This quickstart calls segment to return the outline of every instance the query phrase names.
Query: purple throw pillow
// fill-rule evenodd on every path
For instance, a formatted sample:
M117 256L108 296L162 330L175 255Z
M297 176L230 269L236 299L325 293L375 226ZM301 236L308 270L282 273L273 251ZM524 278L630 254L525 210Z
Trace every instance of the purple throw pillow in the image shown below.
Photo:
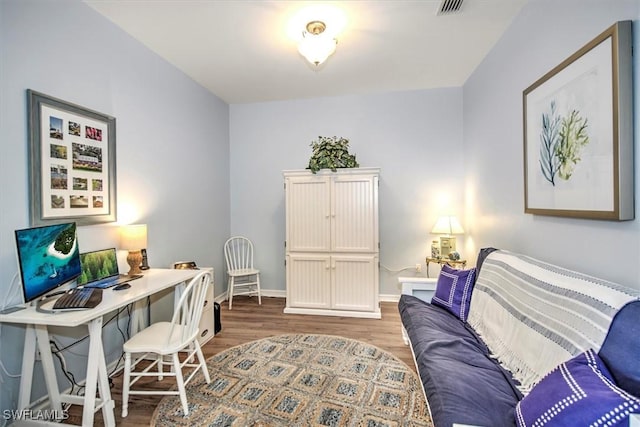
M443 265L437 281L435 293L431 301L432 304L444 308L463 321L467 320L472 291L475 281L475 276L476 268L465 270L457 270L452 268L447 265Z
M629 413L640 412L640 399L617 387L605 364L593 350L587 350L557 367L543 378L518 404L515 412L516 422L519 427L530 426L587 426L591 425L604 426L628 425Z

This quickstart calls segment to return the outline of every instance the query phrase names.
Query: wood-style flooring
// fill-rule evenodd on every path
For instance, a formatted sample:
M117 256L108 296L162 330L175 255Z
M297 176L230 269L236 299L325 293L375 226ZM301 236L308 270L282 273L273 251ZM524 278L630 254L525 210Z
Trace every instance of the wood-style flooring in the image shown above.
M302 333L336 335L367 342L392 353L415 371L415 367L409 347L405 346L402 339L400 319L396 303L388 302L381 303L382 320L339 317L284 314L285 298L262 298L262 305L259 306L255 297L238 296L234 298L232 311L228 311L228 303L221 304L221 318L222 330L202 348L206 358L231 347L262 338L283 334ZM121 418L121 390L122 370L113 375L113 385L111 392L116 405L115 410L117 426L148 426L156 406L163 396L131 396L129 404L129 414L125 419ZM69 412L70 417L65 423L81 424L82 406L72 406ZM176 382L166 379L161 382L154 382L160 389L168 389ZM100 411L96 414L95 425L103 425Z

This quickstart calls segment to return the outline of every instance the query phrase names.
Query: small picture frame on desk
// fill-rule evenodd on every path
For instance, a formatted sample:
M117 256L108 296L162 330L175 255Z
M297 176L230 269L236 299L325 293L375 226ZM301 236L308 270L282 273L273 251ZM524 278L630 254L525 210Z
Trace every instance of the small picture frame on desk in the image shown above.
M147 270L150 268L148 263L148 259L147 250L145 249L141 249L142 261L140 267L141 270Z

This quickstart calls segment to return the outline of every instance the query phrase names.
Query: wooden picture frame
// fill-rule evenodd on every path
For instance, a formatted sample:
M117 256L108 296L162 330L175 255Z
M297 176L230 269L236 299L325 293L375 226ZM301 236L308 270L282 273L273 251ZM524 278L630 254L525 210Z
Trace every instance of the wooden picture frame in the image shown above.
M567 217L614 220L630 220L634 217L632 82L632 21L621 21L613 25L523 91L525 213Z
M34 226L74 221L79 225L85 225L116 221L116 139L115 118L32 90L27 90L29 141L30 222Z

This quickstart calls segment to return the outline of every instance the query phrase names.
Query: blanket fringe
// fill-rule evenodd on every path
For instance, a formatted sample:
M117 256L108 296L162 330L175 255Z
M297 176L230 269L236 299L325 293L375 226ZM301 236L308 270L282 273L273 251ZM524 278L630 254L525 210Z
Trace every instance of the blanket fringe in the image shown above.
M479 336L490 348L490 357L494 358L504 369L511 373L513 377L519 384L515 386L526 396L531 390L548 372L539 372L528 365L503 341L494 341L489 345L482 333L478 332L485 330L487 326L484 323L481 318L473 318L469 322ZM552 366L565 360L562 356L558 360L558 353L554 352L543 352L539 355L539 359L544 366ZM571 356L567 353L567 359Z
M605 338L609 325L618 309L638 296L637 291L628 290L619 285L597 279L510 252L498 250L488 255L483 262L472 296L469 312L468 323L480 337L491 351L491 355L520 383L519 389L526 395L536 383L560 364L581 352L601 345ZM568 328L564 326L574 321L577 315L585 319L599 317L598 327Z

